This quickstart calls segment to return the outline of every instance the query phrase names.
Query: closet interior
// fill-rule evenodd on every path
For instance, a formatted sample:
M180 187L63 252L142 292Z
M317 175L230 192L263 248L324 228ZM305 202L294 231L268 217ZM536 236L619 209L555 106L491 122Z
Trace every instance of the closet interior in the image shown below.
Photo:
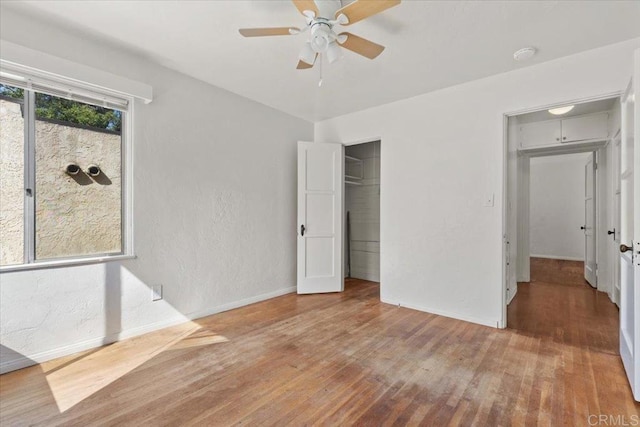
M346 146L345 151L345 224L345 277L354 278L377 282L380 280L380 140L361 144Z

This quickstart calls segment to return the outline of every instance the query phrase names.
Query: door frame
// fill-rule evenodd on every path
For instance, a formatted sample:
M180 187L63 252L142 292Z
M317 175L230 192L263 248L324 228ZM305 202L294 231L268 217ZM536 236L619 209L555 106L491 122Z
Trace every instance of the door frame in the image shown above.
M509 253L511 245L518 244L516 236L516 230L510 230L509 219L510 204L517 206L519 197L512 201L508 194L511 187L518 182L511 182L509 178L510 169L509 164L509 118L523 114L546 110L572 104L577 104L621 97L625 90L620 90L598 95L540 105L503 113L500 118L503 129L503 165L502 195L503 193L502 216L502 288L501 296L502 318L498 324L499 328L507 328L507 305L517 292L517 277L515 292L509 296L509 268L517 268L517 256L515 262L511 262ZM599 253L599 241L596 237L596 253ZM600 194L601 185L596 184L596 191ZM596 173L597 183L601 174ZM607 138L607 145L612 138L612 137ZM596 214L600 214L598 207Z
M611 162L610 160L612 181L610 190L611 194L611 211L612 215L611 224L614 229L614 240L610 242L609 253L611 257L611 268L610 275L612 283L610 299L620 308L620 289L621 285L620 280L620 254L619 249L620 241L621 217L621 193L620 182L621 142L621 128L617 132L611 140L612 147L611 152Z

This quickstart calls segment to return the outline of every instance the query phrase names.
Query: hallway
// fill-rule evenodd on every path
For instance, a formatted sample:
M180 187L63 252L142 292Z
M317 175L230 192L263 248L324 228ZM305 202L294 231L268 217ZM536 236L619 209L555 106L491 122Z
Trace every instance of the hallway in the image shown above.
M593 289L584 279L583 262L535 258L531 258L531 283L518 283L518 292L512 303L508 307L508 328L538 337L549 337L555 342L583 347L595 351L619 355L619 311L606 294Z

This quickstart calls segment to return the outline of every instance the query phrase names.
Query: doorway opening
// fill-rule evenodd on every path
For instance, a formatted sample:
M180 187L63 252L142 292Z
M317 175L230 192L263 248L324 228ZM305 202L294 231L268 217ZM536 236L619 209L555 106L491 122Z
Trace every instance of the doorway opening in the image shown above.
M346 283L358 284L364 281L380 283L380 179L381 141L375 141L345 146L344 155L345 164L344 235L344 275Z
M614 177L616 158L615 142L620 132L620 97L611 97L567 106L560 116L546 109L507 117L507 159L505 245L505 325L541 334L570 333L583 322L577 321L597 314L591 312L602 304L611 312L611 322L617 322L616 297L615 261L617 257ZM608 347L614 349L617 342L614 325L608 324L608 331L613 331ZM594 300L593 304L583 304L575 314L569 310L576 307L576 301L584 301L586 297Z

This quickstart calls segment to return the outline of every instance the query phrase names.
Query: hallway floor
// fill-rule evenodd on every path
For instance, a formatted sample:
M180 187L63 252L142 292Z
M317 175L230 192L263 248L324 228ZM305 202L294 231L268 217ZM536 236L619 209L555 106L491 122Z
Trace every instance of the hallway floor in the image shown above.
M610 300L607 294L594 289L584 279L583 262L535 258L531 258L531 283L518 283L518 293L508 308L508 327L533 336L549 338L555 342L586 347L590 350L619 355L619 313L617 308Z

